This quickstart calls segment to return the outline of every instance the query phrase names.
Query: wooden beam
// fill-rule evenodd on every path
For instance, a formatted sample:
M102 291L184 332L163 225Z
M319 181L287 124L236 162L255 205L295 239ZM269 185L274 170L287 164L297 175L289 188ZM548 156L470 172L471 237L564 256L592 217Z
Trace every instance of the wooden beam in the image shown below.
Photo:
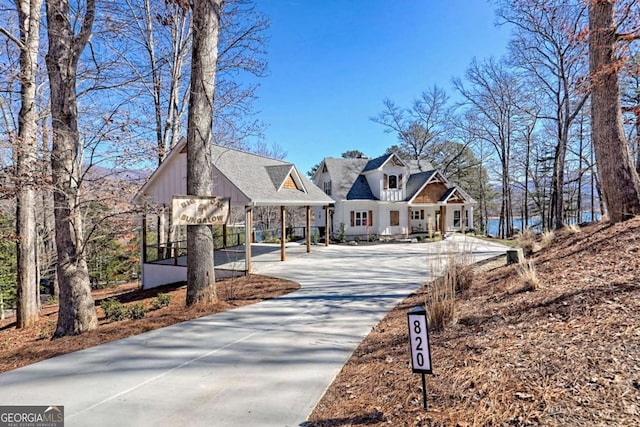
M284 206L280 206L281 226L281 261L286 261L286 223L285 216L286 212Z
M311 252L311 210L310 206L306 206L306 252L309 253Z
M223 248L227 248L227 225L223 223L222 228L223 247Z
M252 237L252 225L253 221L252 216L253 211L251 207L246 207L245 210L245 268L246 274L250 274L252 271L252 264L251 259L252 253L251 249Z

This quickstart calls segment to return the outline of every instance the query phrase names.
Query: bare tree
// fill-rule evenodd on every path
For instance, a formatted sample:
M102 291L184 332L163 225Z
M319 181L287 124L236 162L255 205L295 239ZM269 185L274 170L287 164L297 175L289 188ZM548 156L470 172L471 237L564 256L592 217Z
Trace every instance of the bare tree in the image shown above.
M499 236L504 237L513 235L513 207L511 201L511 164L512 150L516 140L516 134L521 122L522 109L517 106L521 103L520 86L514 74L507 70L504 64L492 58L481 63L474 60L466 72L467 85L460 79L454 79L454 85L464 99L464 105L467 109L467 113L475 115L475 137L492 145L499 160L502 192L499 220Z
M436 151L432 146L445 134L447 126L447 107L448 97L443 89L433 85L432 88L422 93L420 97L414 101L410 108L401 108L389 99L384 100L384 111L371 118L371 120L384 126L387 133L395 133L398 137L402 150L408 152L413 159L422 159L428 157L431 150Z
M36 322L39 316L38 283L36 248L36 231L35 204L37 173L38 112L36 106L37 72L42 0L18 0L16 4L18 12L20 31L20 38L16 37L4 28L0 26L0 33L4 34L18 46L20 53L20 67L21 105L18 121L18 135L13 143L14 151L17 198L16 217L17 253L17 328L29 327Z
M513 63L525 71L536 91L544 97L543 108L539 118L553 122L553 133L556 141L554 157L550 215L548 225L556 229L564 227L564 194L566 159L572 124L583 107L589 95L584 84L587 72L586 59L586 46L578 37L586 22L586 7L583 1L547 0L516 0L499 2L503 5L498 12L502 19L515 27L510 46Z
M79 185L82 166L81 162L82 146L79 140L76 93L76 80L78 60L90 37L95 15L95 0L87 0L78 35L72 25L70 6L67 0L47 0L46 5L48 28L49 49L46 59L49 76L53 138L51 155L52 173L54 188L54 202L56 233L56 245L58 257L57 272L60 291L60 307L57 326L54 337L77 334L97 328L97 317L91 291L84 247L84 233L82 223L82 216L78 208L80 193Z
M187 193L196 196L211 196L213 185L213 160L211 156L210 145L212 141L215 83L220 25L220 17L222 9L222 0L194 0L193 5L193 32L191 74L191 94L189 106L187 138ZM211 226L205 225L188 225L187 230L187 242L189 253L187 264L188 278L186 304L190 305L200 302L212 302L217 300L215 285L214 256L214 241Z
M592 0L589 5L589 50L592 91L592 139L603 193L610 221L615 224L640 214L640 179L634 168L628 144L623 130L621 104L620 103L618 42L636 40L640 38L640 29L636 26L629 32L623 33L618 31L620 24L615 20L616 6L625 15L629 16L639 12L636 1L618 3L614 0Z

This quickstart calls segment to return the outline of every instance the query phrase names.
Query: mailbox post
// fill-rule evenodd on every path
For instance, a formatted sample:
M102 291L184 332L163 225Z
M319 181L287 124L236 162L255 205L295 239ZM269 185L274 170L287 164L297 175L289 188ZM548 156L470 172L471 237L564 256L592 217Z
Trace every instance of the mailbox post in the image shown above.
M414 373L420 373L422 377L423 403L424 409L427 409L426 385L425 374L432 374L431 355L430 350L428 329L427 316L427 312L423 307L417 306L412 309L407 313L411 354L412 368Z

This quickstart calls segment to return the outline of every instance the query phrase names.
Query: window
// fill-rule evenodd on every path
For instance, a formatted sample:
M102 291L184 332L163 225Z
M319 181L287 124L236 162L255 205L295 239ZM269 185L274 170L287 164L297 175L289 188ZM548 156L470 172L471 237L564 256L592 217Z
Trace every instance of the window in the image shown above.
M326 195L331 195L331 181L325 181L323 184L323 189Z
M351 211L351 226L361 227L362 226L372 226L372 211Z
M390 226L399 226L400 224L400 212L396 210L392 210L391 212L390 210Z
M411 219L414 220L423 220L424 218L424 210L412 210L411 213Z
M453 225L455 227L459 228L461 224L461 212L460 210L456 210L452 213L454 214Z
M402 174L398 175L390 175L384 174L384 185L383 187L386 191L386 189L402 189Z

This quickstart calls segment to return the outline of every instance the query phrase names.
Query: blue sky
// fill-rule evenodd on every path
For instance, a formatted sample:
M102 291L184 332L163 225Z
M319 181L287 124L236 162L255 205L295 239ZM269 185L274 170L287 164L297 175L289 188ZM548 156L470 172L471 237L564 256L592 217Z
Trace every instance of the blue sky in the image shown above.
M397 141L395 135L385 133L382 126L371 121L370 117L382 111L385 97L405 107L423 91L434 85L444 88L450 96L455 97L451 83L452 77L462 77L472 59L504 55L509 30L495 26L494 5L486 0L256 0L257 7L271 19L267 57L269 68L267 77L260 80L257 105L260 120L266 123L266 139L268 143L276 143L287 152L287 160L294 163L304 174L325 157L339 157L342 152L356 148L369 156L378 156Z

